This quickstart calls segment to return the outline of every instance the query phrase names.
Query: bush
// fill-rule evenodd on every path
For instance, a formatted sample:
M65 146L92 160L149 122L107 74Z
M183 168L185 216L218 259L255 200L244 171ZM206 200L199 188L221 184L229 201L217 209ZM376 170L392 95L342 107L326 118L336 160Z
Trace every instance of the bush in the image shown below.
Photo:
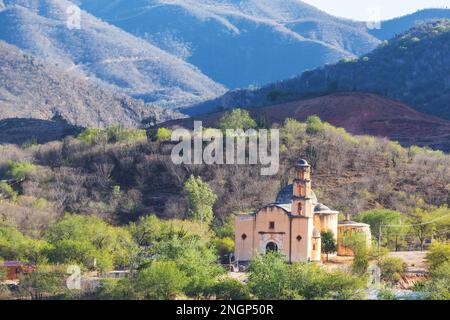
M226 131L227 129L234 130L240 129L244 130L256 128L257 125L254 119L252 119L248 111L241 109L237 108L227 113L219 120L219 127L222 131Z
M23 180L28 177L32 174L36 172L36 168L35 165L29 162L21 162L9 161L8 164L8 170L6 174L9 178L16 180Z
M160 142L165 142L170 140L171 139L172 131L166 128L158 128L158 129L156 133L156 140Z
M0 182L0 198L3 198L8 199L14 202L17 198L18 193L14 191L14 190L8 183L4 182Z
M108 142L114 143L121 142L128 142L143 141L147 139L146 130L142 129L130 129L119 125L115 125L107 128L106 131L108 139Z
M138 288L143 292L146 299L159 300L168 300L175 299L178 295L182 294L187 282L187 278L185 274L177 268L175 262L171 261L153 261L150 267L139 272L138 279Z
M218 252L219 256L224 259L228 257L230 254L234 252L234 239L227 237L225 238L218 238L213 241L213 243Z
M426 259L429 265L431 271L439 268L442 265L450 262L450 243L440 243L436 241L430 245L429 250L426 256Z
M133 287L130 280L127 277L122 279L103 279L100 281L100 285L96 293L96 297L101 300L128 300L135 299L137 295L136 291Z
M88 128L79 134L77 137L78 140L84 142L88 144L103 144L107 142L108 138L107 133L104 131L100 129L96 128Z
M381 272L381 279L388 284L393 285L397 283L401 278L401 276L404 271L406 266L402 259L398 258L391 257L387 257L380 261L379 265Z
M250 290L258 299L265 300L282 300L290 297L290 288L289 284L290 270L289 266L285 261L284 257L277 253L269 253L269 254L257 256L252 260L248 270L249 270L249 279L248 286Z
M214 292L217 299L222 300L250 300L250 295L249 290L247 286L239 280L230 278L225 278L218 281L214 288Z

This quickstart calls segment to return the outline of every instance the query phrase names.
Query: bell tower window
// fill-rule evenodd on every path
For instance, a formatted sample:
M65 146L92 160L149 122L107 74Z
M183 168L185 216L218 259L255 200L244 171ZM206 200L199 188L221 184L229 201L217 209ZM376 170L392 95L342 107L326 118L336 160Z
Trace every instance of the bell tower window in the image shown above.
M303 207L301 202L299 202L298 205L298 213L301 214L302 214Z
M270 223L269 221L269 229L271 229L271 230L275 229L275 222L271 221Z

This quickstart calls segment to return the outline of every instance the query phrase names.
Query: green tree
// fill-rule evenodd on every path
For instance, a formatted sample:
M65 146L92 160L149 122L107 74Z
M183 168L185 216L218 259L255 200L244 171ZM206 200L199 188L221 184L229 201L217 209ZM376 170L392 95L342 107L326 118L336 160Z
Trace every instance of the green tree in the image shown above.
M156 133L156 137L157 141L162 142L168 141L171 139L172 131L166 128L158 128L157 132Z
M138 288L143 291L145 299L160 300L168 300L175 299L178 295L182 294L187 282L187 277L183 272L179 270L175 262L171 261L154 261L149 268L141 270L138 275Z
M236 279L228 278L228 277L219 280L215 285L214 288L216 299L223 300L250 300L250 293L247 285Z
M361 232L349 231L344 232L342 239L342 244L347 247L352 251L354 255L354 259L352 265L353 272L360 275L365 274L369 265L369 249L367 243L366 235Z
M229 112L225 113L219 121L219 127L222 131L226 131L228 129L232 130L243 129L243 130L252 129L258 127L254 119L252 119L248 111L242 109L236 108Z
M184 189L188 196L189 206L189 213L191 217L195 220L199 221L203 224L210 225L213 219L213 205L218 199L207 183L203 182L202 178L191 175L189 179L184 183Z
M251 291L258 299L267 300L282 300L288 298L290 295L290 282L289 278L290 274L290 270L289 266L285 261L284 257L277 253L269 253L267 254L254 257L250 264L248 271L249 271L249 280L248 285Z
M381 227L381 231L382 245L386 245L389 246L392 242L395 250L397 251L399 243L399 238L394 236L401 234L402 230L401 223L402 225L402 214L399 212L386 209L372 209L374 210L366 211L361 213L358 220L362 222L370 225L372 234L375 239L379 239L380 225ZM382 227L382 226L392 225L394 227ZM395 237L393 242L392 241L391 237Z
M435 225L432 221L437 217L434 217L428 212L424 210L417 208L413 213L409 214L409 222L411 225L411 230L416 236L419 241L421 250L423 251L425 242L428 239L432 237L435 229Z
M129 266L131 258L130 253L134 252L136 245L133 241L130 233L127 229L111 226L98 217L67 214L57 222L51 226L47 234L48 241L53 246L49 256L51 262L60 263L77 263L88 269L110 270L114 267L122 267Z
M130 278L123 278L121 279L101 279L99 288L96 293L96 298L103 300L131 300L138 299L139 295L137 291Z
M330 230L326 230L326 231L321 232L322 252L326 254L326 258L328 262L329 254L335 253L337 250L337 244L336 242L334 233Z
M36 172L36 168L35 165L30 162L23 162L9 161L8 164L8 169L6 175L9 178L16 180L23 180L28 177L32 174Z
M226 258L228 258L230 254L234 252L234 239L227 237L223 238L218 238L214 239L213 243L218 252L219 256L221 257L224 262L226 262Z
M434 241L430 246L427 254L426 257L427 262L430 268L430 270L434 270L438 268L442 265L450 262L450 243L440 243L436 241Z
M54 269L53 271L51 266L39 266L38 269L33 272L21 275L19 285L19 291L25 294L29 295L30 298L34 300L41 300L45 298L54 298L55 295L64 293L66 290L64 281L66 276L64 273L56 272Z

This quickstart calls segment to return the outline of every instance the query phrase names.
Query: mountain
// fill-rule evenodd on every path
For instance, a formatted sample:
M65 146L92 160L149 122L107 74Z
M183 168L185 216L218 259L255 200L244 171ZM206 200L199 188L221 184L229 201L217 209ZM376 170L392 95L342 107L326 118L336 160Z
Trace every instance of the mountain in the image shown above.
M443 150L450 151L450 121L422 114L418 112L401 102L373 94L364 93L344 92L310 99L295 101L273 106L249 109L250 115L260 122L270 125L277 123L282 124L288 118L293 118L303 122L310 116L315 115L335 126L345 128L349 133L385 137L399 142L405 146L417 145L430 147ZM204 127L217 127L218 121L224 112L218 112L210 114L202 115L187 119L174 120L159 124L162 126L180 126L192 128L194 120L202 120Z
M365 23L336 18L298 0L108 0L78 0L82 8L95 15L180 57L196 66L212 79L230 88L245 88L251 85L264 85L271 82L297 75L305 70L336 62L342 58L352 58L372 50L381 42L368 33Z
M420 10L412 14L407 15L390 20L382 21L380 30L375 28L368 31L372 35L381 40L387 40L392 38L401 33L403 33L408 30L419 24L433 21L443 19L450 19L450 9L423 9L425 10Z
M76 73L68 72L26 54L16 47L0 41L0 119L15 118L32 118L45 120L62 117L71 124L79 126L90 126L120 124L129 127L139 126L142 120L150 118L157 122L170 119L178 115L170 111L148 105L141 101L135 100L123 94L85 78L80 78Z
M0 39L18 47L27 53L46 60L72 73L101 82L134 97L162 106L177 107L215 97L225 92L224 87L216 83L203 74L198 69L184 61L142 40L100 20L83 11L80 12L80 23L78 29L76 9L72 2L64 0L3 0L5 7L0 13Z
M81 128L70 125L64 121L17 118L9 119L0 120L0 144L15 144L22 145L28 143L34 143L43 144L51 141L60 140L70 135L75 136L81 132Z
M217 99L191 107L183 111L190 115L236 107L254 107L271 105L319 96L337 92L345 92L352 91L377 93L404 102L420 112L445 118L450 120L450 20L441 20L420 25L388 41L369 54L358 59L346 60L334 65L330 65L311 71L306 72L295 78L275 83L256 90L238 90L232 91Z

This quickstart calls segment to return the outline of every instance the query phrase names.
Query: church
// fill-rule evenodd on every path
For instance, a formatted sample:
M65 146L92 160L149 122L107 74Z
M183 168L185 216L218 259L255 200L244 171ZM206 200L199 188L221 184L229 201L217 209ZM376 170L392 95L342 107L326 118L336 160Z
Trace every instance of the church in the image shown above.
M275 251L279 252L286 256L289 262L321 262L321 231L332 230L339 247L337 252L346 255L353 254L340 243L342 232L350 231L363 232L366 236L368 244L370 244L370 225L358 223L346 219L338 224L338 217L339 213L318 202L317 198L311 187L311 167L306 160L299 160L294 167L293 183L280 191L274 203L266 205L255 212L238 214L235 218L235 259L239 262L246 262L251 260L254 255Z

